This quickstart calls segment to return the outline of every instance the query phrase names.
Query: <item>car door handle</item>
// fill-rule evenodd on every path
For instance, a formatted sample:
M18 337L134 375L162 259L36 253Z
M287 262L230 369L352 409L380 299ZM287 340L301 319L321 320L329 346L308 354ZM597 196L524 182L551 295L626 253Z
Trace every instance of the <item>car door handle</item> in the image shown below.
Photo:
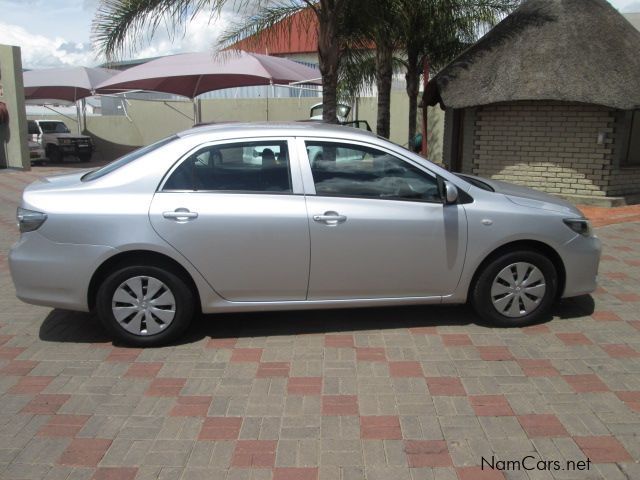
M180 221L184 221L197 218L199 213L195 212L192 212L185 208L179 208L174 211L169 211L163 212L163 217L167 219L172 219Z
M315 222L324 223L328 225L335 225L346 222L347 218L346 216L338 214L337 212L332 211L328 211L321 215L313 215L313 219Z

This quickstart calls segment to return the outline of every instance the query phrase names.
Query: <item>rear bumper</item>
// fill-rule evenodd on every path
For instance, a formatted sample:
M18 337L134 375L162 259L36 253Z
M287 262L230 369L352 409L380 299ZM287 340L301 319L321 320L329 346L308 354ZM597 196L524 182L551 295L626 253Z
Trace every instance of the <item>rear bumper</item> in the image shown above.
M108 246L63 244L52 242L35 231L22 235L19 241L12 246L9 255L9 265L18 298L27 303L71 310L88 311L87 291L92 274L105 258L112 254L114 249Z
M601 242L597 237L586 237L579 235L563 246L562 256L564 263L566 276L565 287L562 297L564 298L577 296L592 293L597 287L597 277L602 247Z

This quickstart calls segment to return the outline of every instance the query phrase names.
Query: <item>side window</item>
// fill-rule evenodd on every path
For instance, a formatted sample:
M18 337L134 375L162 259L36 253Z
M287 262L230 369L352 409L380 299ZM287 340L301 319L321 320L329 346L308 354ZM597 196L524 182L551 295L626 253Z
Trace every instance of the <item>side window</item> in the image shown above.
M37 125L35 121L29 120L28 123L28 134L31 135L37 135L40 133Z
M306 147L317 195L377 198L381 199L418 200L432 202L441 202L436 179L405 161L384 152L371 148L355 145L324 142L306 141Z
M237 143L226 145L217 145L204 147L185 159L173 172L163 187L163 191L223 191L292 193L287 144L286 140L258 142Z

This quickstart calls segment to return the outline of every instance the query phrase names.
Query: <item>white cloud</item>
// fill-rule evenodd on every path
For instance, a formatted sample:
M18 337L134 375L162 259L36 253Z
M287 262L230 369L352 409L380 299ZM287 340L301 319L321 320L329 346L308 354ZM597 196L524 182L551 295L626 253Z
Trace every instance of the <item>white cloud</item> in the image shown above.
M43 35L36 35L29 33L24 27L6 24L0 21L0 43L21 46L23 68L42 68L68 66L78 66L82 65L91 66L97 62L88 44L72 42L60 37L50 38Z
M89 40L85 42L75 42L60 36L51 37L43 34L32 34L25 28L21 26L8 24L0 21L0 43L21 46L23 67L30 69L72 66L93 66L103 63L104 59L97 57ZM185 52L192 52L213 50L217 37L225 29L228 22L225 14L221 18L211 19L209 14L201 13L174 34L166 28L159 28L151 40L141 42L131 55L124 56L124 58L146 58ZM93 0L85 0L86 5Z
M625 5L625 7L621 9L622 12L627 13L633 13L640 12L640 1L635 1L633 2Z
M183 26L178 28L174 31L169 27L161 25L155 32L152 38L148 39L148 32L145 38L138 39L133 45L135 47L133 51L123 55L119 55L118 59L127 59L144 58L188 52L213 51L219 35L227 28L228 22L226 13L219 17L211 18L210 14L204 12L197 15ZM133 46L130 42L127 46Z

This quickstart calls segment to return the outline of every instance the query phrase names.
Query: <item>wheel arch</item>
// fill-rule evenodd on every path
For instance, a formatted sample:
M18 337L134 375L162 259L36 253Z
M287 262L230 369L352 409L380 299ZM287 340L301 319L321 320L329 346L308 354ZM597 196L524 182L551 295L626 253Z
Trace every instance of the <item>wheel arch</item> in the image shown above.
M174 259L162 253L146 250L132 250L119 253L105 260L96 270L91 278L87 292L87 303L90 310L94 310L96 302L96 296L100 285L109 274L117 269L128 266L139 265L151 265L165 268L179 275L187 284L191 289L196 299L196 308L201 311L201 301L199 289L190 273L178 262Z
M558 275L558 289L556 294L556 298L560 298L565 289L566 275L565 265L557 251L549 245L541 241L535 240L516 240L498 247L488 254L480 263L476 268L471 281L468 287L467 298L470 298L471 293L476 283L478 277L486 266L495 259L500 256L507 253L524 250L536 252L546 256L553 264Z

